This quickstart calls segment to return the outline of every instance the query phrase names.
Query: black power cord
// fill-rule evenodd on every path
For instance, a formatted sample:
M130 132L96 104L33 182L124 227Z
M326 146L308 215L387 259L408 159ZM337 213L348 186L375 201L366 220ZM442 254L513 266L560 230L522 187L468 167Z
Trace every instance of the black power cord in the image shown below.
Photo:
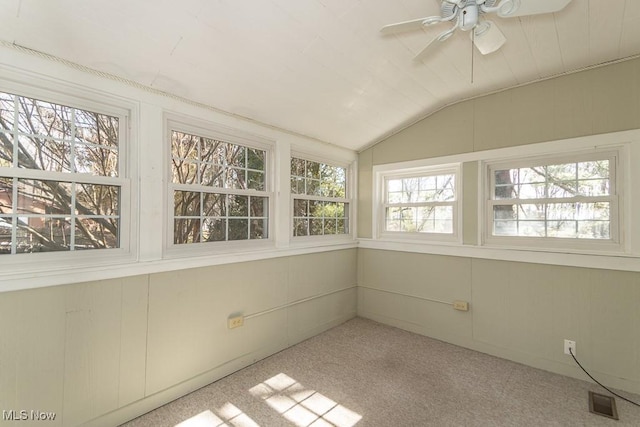
M575 356L571 348L569 348L569 351L572 357L577 364L591 379L610 393L636 406L640 407L640 404L631 400L628 399L614 392L594 378L580 363Z

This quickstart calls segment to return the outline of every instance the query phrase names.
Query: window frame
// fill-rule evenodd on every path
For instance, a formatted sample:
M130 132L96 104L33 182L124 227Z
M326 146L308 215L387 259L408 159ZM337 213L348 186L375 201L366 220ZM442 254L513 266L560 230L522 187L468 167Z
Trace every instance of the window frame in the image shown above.
M349 163L344 161L320 156L303 151L292 149L289 157L287 167L288 175L287 187L290 197L288 229L288 238L293 245L299 245L312 244L320 242L326 243L350 241L354 240L356 223L354 219L356 209L353 195L355 194L355 183L353 162ZM322 196L316 196L294 193L291 189L291 160L295 158L318 163L334 167L345 168L345 198ZM329 234L317 235L295 236L294 207L295 199L335 202L338 203L344 203L348 206L345 210L345 219L347 223L348 233L340 234Z
M260 136L252 134L222 125L176 114L166 114L164 120L164 149L165 189L165 223L163 257L167 258L259 250L274 247L275 243L275 220L274 215L276 203L274 168L275 162L275 142ZM268 239L253 239L231 240L178 244L174 243L174 191L186 191L215 194L221 194L263 197L268 197L267 209ZM173 131L182 132L200 137L209 138L249 148L253 148L265 151L265 190L245 189L230 189L197 184L179 184L172 181L172 157L171 139Z
M562 151L550 154L527 157L513 157L506 159L482 161L484 183L482 190L482 212L481 239L482 245L488 246L548 250L563 250L580 252L613 253L625 251L624 212L625 208L624 191L624 164L623 159L628 157L625 147L616 146L588 150ZM610 202L610 239L521 236L493 236L493 207L507 203L494 199L495 189L495 170L522 168L559 164L567 164L598 160L610 160L609 196L575 196L571 198L543 198L521 199L519 204L542 203L561 203L568 199L567 203L583 203L605 201ZM545 216L544 223L549 220Z
M137 233L137 212L133 198L137 188L134 178L136 174L134 145L133 140L133 123L137 120L138 112L136 105L127 100L102 93L91 92L92 99L86 99L87 93L63 84L50 84L48 89L43 89L36 84L30 85L7 80L0 80L0 91L14 95L118 118L118 177L100 176L77 172L60 172L14 167L0 167L0 175L6 178L46 181L50 180L69 183L106 185L119 187L119 214L118 247L92 250L76 250L9 254L0 257L0 266L12 270L17 274L28 271L50 271L55 269L74 268L109 264L133 260L137 255L137 248L132 237ZM13 228L11 233L15 236L16 232Z
M447 164L438 164L416 167L404 167L400 164L395 168L377 172L375 178L376 195L373 224L375 232L374 238L382 240L399 241L413 241L429 243L462 243L462 163L449 163ZM452 226L452 233L386 231L386 208L389 207L387 185L388 181L392 179L417 178L436 176L440 175L454 175L455 184L454 188L455 200L451 202L424 202L413 205L449 205L453 207Z

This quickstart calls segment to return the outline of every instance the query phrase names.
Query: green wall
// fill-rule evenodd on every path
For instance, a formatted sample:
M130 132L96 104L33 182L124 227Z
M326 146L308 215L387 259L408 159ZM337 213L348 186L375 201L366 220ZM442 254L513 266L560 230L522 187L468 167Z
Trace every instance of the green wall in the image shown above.
M56 422L46 422L49 426L117 425L283 349L354 317L356 310L356 277L357 249L348 249L257 261L222 265L93 282L0 293L0 400L3 409L32 409L57 413ZM231 330L226 327L229 314L238 312L248 315L266 311L266 313L246 320L243 327ZM22 421L9 422L0 419L0 425L21 425Z
M424 254L376 249L358 249L358 314L373 319L419 333L551 371L586 379L570 357L563 354L563 339L576 340L579 359L609 385L640 394L640 273ZM640 58L540 82L467 101L445 108L359 154L358 237L371 239L372 219L372 168L376 165L479 151L640 128ZM464 163L463 239L464 245L477 245L477 162ZM470 312L457 312L448 303L456 299L470 301Z

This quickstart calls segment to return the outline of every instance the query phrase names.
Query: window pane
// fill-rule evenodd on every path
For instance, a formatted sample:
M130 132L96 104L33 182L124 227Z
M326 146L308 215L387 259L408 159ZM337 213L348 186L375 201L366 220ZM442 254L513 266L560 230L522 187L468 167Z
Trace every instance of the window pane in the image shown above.
M250 222L250 239L263 239L268 238L268 220L264 219L252 219Z
M254 149L249 148L247 152L247 167L254 170L263 171L265 170L265 162L266 152L262 150Z
M5 254L11 254L12 238L12 221L11 217L4 217L0 216L0 255Z
M226 240L226 220L217 218L206 218L202 223L202 235L203 241L209 242L218 241L222 241Z
M546 197L546 183L534 183L532 184L524 184L516 186L515 198L524 199L531 199L542 198Z
M31 216L27 217L19 217L17 221L18 229L17 236L16 253L54 252L57 251L69 251L71 242L70 229L70 218L60 217L44 217Z
M591 196L595 197L600 196L606 196L610 194L609 181L608 179L594 179L590 180L584 180L578 181L578 194L585 196Z
M176 183L185 184L197 184L198 172L198 164L196 163L183 160L172 159L172 182ZM207 183L206 185L211 185Z
M222 217L226 216L226 195L221 194L209 193L203 193L203 215L209 217Z
M547 178L550 182L563 181L572 181L577 179L577 163L566 163L564 164L548 165L546 168Z
M578 204L572 203L567 204L561 203L556 204L549 204L547 207L547 218L551 220L571 220L576 218Z
M577 221L565 220L563 221L547 221L547 237L573 238L577 238Z
M200 218L194 219L174 219L174 244L181 244L196 243L200 242Z
M608 180L610 176L610 169L609 160L600 160L598 161L594 161L582 162L578 163L578 179L582 180L587 179L597 179L599 178Z
M225 169L223 166L211 164L201 164L201 181L202 185L211 186L213 187L224 188L225 176ZM191 169L186 173L192 174L196 172L195 163L194 166L190 166ZM190 181L184 183L196 183L192 177Z
M294 218L294 236L305 236L309 235L309 229L308 231L309 224L309 220L296 218L295 220Z
M228 232L228 240L247 240L249 235L248 230L248 219L229 219L228 222L229 229Z
M71 183L54 181L39 181L18 179L18 189L17 212L31 214L71 214Z
M250 215L252 218L261 217L267 217L268 207L268 198L264 197L260 197L250 196Z
M72 108L30 98L18 97L18 106L19 110L18 121L19 132L29 135L33 135L48 136L60 140L72 140Z
M305 162L304 160L295 158L291 158L291 175L297 177L304 177L305 175Z
M228 151L229 149L227 163L232 166L239 168L246 168L246 147L230 144L229 143Z
M74 158L75 162L74 165L76 173L86 173L99 176L103 176L118 177L118 154L116 150L106 148L96 147L80 144L74 145L75 154ZM59 148L67 151L68 148L66 146Z
M118 118L82 110L75 110L76 140L83 143L102 146L117 147L119 138L119 120Z
M309 203L307 200L295 199L294 199L294 217L306 217L310 214L308 214Z
M57 172L71 172L71 142L48 140L36 137L19 136L19 152L23 155L20 156L19 167Z
M520 207L517 205L499 205L493 207L494 215L494 220L515 220L518 216L516 209Z
M516 198L517 196L515 190L514 184L518 182L518 169L512 169L510 170L498 170L494 171L495 186L494 197L496 200L505 199Z
M593 220L599 220L608 221L610 218L610 202L597 202L595 203L582 203L578 204L578 208L577 217L582 220L586 219Z
M578 194L576 181L556 181L548 183L548 198L568 198L576 196Z
M235 216L248 217L248 196L232 195L228 195L228 204L229 216Z
M291 192L294 194L305 194L305 180L304 178L292 177L291 180Z
M314 179L319 181L321 178L321 164L316 162L308 161L306 161L306 177Z
M578 221L578 238L599 239L611 239L610 228L610 221Z
M548 205L542 204L521 204L517 205L517 209L515 212L516 217L521 220L545 220L545 210ZM513 208L509 207L511 210L513 213ZM508 217L503 217L503 219L508 219ZM551 213L546 212L547 216Z
M247 176L248 174L248 183L247 188L251 189L260 190L265 190L265 174L262 172L252 171L248 171Z
M544 183L546 180L545 176L546 173L545 166L540 167L524 168L520 168L518 172L518 183L521 184Z
M333 219L325 219L323 224L324 228L324 234L336 234L337 230L337 220Z
M113 248L118 247L118 224L116 219L94 218L81 218L76 218L75 243L74 249L90 249Z
M314 218L309 220L310 235L323 235L323 221L321 218L317 219Z
M91 184L76 184L76 213L84 215L103 215L110 216L119 215L119 196L120 188L116 186L111 186Z
M0 177L0 213L13 213L13 178Z
M2 128L0 127L0 163L0 167L11 167L13 163L13 150L14 138L12 134L2 132ZM3 126L1 121L0 121L0 126Z
M518 236L524 236L545 237L545 221L518 221Z
M181 216L200 216L200 192L174 191L174 214L176 217Z

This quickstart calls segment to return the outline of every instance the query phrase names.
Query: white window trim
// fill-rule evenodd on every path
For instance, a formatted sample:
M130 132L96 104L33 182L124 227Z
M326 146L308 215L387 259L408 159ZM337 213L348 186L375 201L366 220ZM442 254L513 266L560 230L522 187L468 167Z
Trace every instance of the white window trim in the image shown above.
M17 254L0 256L0 270L9 271L12 276L19 276L43 274L67 269L88 268L131 262L137 258L136 236L138 232L137 211L137 204L134 199L137 192L137 156L135 135L136 131L135 125L139 115L138 105L128 100L102 92L92 91L91 100L87 99L88 91L64 83L49 81L43 82L39 77L21 76L21 81L0 78L0 90L5 92L116 117L119 119L119 164L118 177L104 177L85 174L6 168L9 176L22 178L115 185L120 186L120 213L119 248L82 251L69 251ZM41 89L44 84L48 89Z
M311 246L322 246L334 244L338 244L354 240L357 233L356 224L357 206L356 191L357 181L356 177L357 163L355 160L350 162L343 159L322 156L299 149L296 147L292 147L286 169L288 178L286 185L289 195L288 224L288 238L292 246L304 247ZM293 236L293 230L294 198L300 199L313 200L330 201L348 204L348 221L349 233L345 234L318 235L310 236ZM337 198L297 194L291 193L291 172L290 168L291 162L291 158L297 158L326 164L330 166L343 167L346 171L346 198Z
M17 266L7 258L0 257L0 293L10 291L112 279L233 263L254 261L356 248L356 203L352 202L352 239L329 241L324 239L292 245L289 236L290 149L295 146L304 154L314 153L351 164L352 170L352 201L356 198L357 154L356 152L233 115L160 95L156 91L128 85L68 67L54 64L49 60L9 52L8 62L0 63L0 90L114 115L113 111L125 110L129 114L126 153L121 151L121 165L126 165L130 191L129 252L118 249L97 251L74 252L74 257L44 262L44 258L70 253L39 253L37 262L29 261ZM208 251L191 254L187 252L170 258L165 256L166 212L166 151L161 144L165 141L165 119L166 115L209 126L213 123L220 124L219 129L236 131L243 136L258 137L275 144L272 167L276 165L273 190L275 209L272 213L275 222L270 231L270 237L275 237L275 244L259 248L254 246L219 252ZM47 69L47 76L40 72Z
M624 199L622 195L624 188L623 182L624 170L621 159L628 157L628 150L623 146L614 146L610 147L573 151L563 151L547 155L528 157L524 158L520 156L496 161L489 160L483 161L482 170L484 170L483 185L483 219L481 241L485 246L537 248L544 250L559 250L566 249L578 252L609 253L623 252L625 250L623 229L624 221L623 209ZM610 202L611 240L542 237L500 236L492 236L493 222L493 207L502 203L493 199L494 169L529 167L545 164L569 163L601 159L609 159L613 172L610 177L610 196L604 196L597 198ZM523 200L523 203L529 202L559 202L559 199L539 199ZM577 202L581 199L590 200L595 198L574 196Z
M626 221L621 229L624 245L624 251L612 252L511 246L490 246L482 244L483 228L485 222L484 193L486 174L481 164L484 161L496 161L561 153L561 152L599 149L609 150L623 147L623 154L619 160L617 173L618 181L625 188L618 193L622 198L619 205L619 209L624 218L633 218L632 214L640 211L640 169L631 167L640 163L640 129L636 129L532 144L416 160L374 166L371 181L372 188L376 188L377 174L384 171L393 170L402 166L406 168L453 163L478 163L476 180L479 184L475 202L478 208L477 231L474 242L466 244L439 244L428 242L392 241L376 239L376 207L372 205L372 238L358 238L359 248L407 252L449 256L566 266L640 272L640 225L632 221ZM379 195L374 194L374 204L376 199Z
M164 156L164 173L166 185L164 197L165 201L164 242L163 258L168 258L204 255L209 254L234 253L256 250L263 250L275 247L275 208L276 204L275 177L275 142L263 137L221 125L175 114L165 114L163 146ZM257 148L266 152L265 173L265 191L251 190L216 189L215 193L245 195L269 198L268 227L268 239L205 242L186 244L173 244L173 225L174 202L173 195L173 190L197 191L211 192L214 187L173 183L171 176L171 134L173 130L223 141L251 148Z
M451 163L449 164L430 165L419 167L414 166L403 169L402 164L393 164L397 167L393 169L385 168L374 172L375 181L374 192L374 214L373 219L374 235L375 239L394 241L411 240L438 243L462 243L462 172L460 163ZM445 174L453 174L455 178L455 201L445 203L453 207L453 233L390 232L385 230L386 210L386 184L389 179L397 178L424 177Z

